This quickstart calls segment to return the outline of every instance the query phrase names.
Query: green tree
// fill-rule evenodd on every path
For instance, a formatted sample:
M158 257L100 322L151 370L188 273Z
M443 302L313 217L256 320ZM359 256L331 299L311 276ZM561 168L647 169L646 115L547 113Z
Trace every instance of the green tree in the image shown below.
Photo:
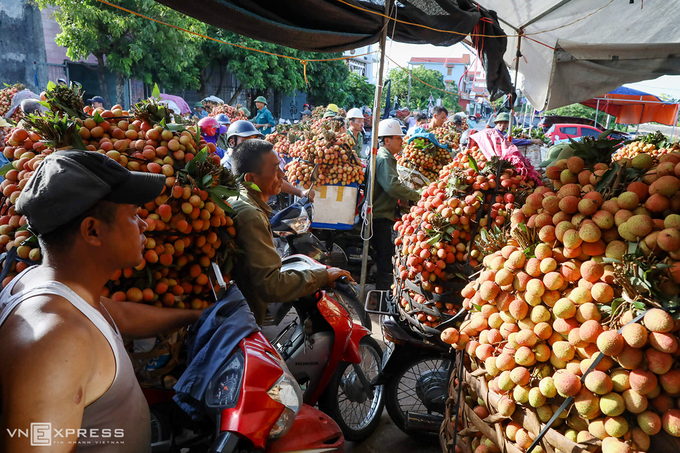
M234 75L238 82L234 93L228 103L232 104L244 89L255 89L261 94L265 94L268 89L280 90L286 93L290 93L304 86L304 80L302 64L296 60L284 58L266 54L209 40L204 40L201 46L201 53L197 59L197 64L204 68L200 75L201 86L200 90L202 95L215 94L205 92L207 81L216 74L219 78L218 91L221 86L226 71ZM214 27L209 27L207 35L223 41L267 52L299 58L300 51L282 46L256 40Z
M594 119L595 117L596 110L590 107L585 106L581 104L573 104L566 106L562 107L546 112L546 115L554 115L567 116L578 117L583 118ZM601 112L598 119L604 117Z
M334 60L336 61L313 62L309 62L307 68L308 84L307 92L310 97L312 102L316 105L325 105L329 103L334 103L340 106L347 103L348 94L344 89L350 73L347 63L343 60ZM341 57L342 53L336 53L326 54L322 53L302 52L303 59L328 59Z
M105 68L117 75L116 99L119 104L123 102L125 79L131 77L139 78L147 83L157 82L165 88L178 89L198 86L198 70L193 66L198 51L201 38L105 5L94 0L84 0L76 2L69 0L37 0L39 7L44 8L50 5L58 8L53 15L63 31L56 38L57 44L66 47L69 58L76 60L94 55L97 61L97 71L101 92L106 99L110 99L105 77ZM200 32L204 31L206 25L152 0L119 0L118 5L134 11L142 11L146 15L180 27Z
M350 72L349 76L346 78L343 90L347 93L347 97L345 101L346 108L359 107L366 105L372 105L375 93L375 85L368 83L363 76Z
M238 83L231 99L226 102L232 105L244 89L255 89L260 94L265 94L267 90L276 90L289 94L297 90L306 91L315 103L322 104L333 102L340 104L345 101L344 83L349 71L344 61L311 62L307 63L307 85L304 76L304 66L299 60L307 60L335 58L342 54L326 54L300 51L295 49L256 40L214 27L208 27L208 36L230 43L275 54L293 57L292 59L262 53L205 39L201 46L201 53L197 59L197 64L203 68L200 72L200 92L203 96L216 93L207 93L207 82L212 77L219 76L218 90L227 71L235 76Z
M437 70L427 69L423 66L417 66L412 68L412 73L413 77L411 81L410 104L410 109L422 109L428 107L430 94L436 99L441 97L443 105L452 111L459 110L458 101L457 88L453 88L456 94L447 94L422 83L417 79L421 80L434 87L442 90L446 90L443 75ZM409 77L409 73L400 68L396 68L389 71L388 78L392 80L392 95L397 95L400 105L406 105L408 97Z

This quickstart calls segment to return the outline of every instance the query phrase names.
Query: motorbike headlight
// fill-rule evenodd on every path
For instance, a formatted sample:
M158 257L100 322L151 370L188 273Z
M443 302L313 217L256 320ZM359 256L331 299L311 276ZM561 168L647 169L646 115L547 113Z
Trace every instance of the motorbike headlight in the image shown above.
M306 208L302 208L300 214L297 218L291 219L285 219L281 221L289 227L298 234L306 233L311 225L311 219L307 212Z
M210 413L217 413L225 409L235 407L239 396L242 381L244 366L244 357L240 348L236 353L232 355L209 382L205 394L205 403Z
M295 379L284 364L282 368L284 372L280 379L267 391L268 395L274 400L285 406L282 413L270 432L270 439L276 439L282 437L290 430L294 421L302 406L302 392L298 384Z

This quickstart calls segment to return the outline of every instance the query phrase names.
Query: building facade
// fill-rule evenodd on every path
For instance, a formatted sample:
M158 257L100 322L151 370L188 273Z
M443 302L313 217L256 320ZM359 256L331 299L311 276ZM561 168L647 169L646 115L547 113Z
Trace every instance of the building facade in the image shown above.
M421 66L441 73L447 90L457 89L459 96L459 105L467 112L471 114L483 111L483 105L487 103L488 93L486 89L486 77L481 62L474 55L464 54L460 57L412 57L408 63L408 67Z
M350 71L355 73L364 77L368 83L375 84L376 82L376 73L378 60L377 58L377 54L373 53L376 49L376 45L371 45L343 52L343 56L348 57L357 56L346 60L349 67Z

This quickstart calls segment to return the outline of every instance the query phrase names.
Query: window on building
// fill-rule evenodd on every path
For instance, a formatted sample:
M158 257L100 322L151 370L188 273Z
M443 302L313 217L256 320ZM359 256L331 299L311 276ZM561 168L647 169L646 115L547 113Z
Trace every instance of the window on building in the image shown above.
M450 76L452 75L452 69L454 68L450 67L449 67L447 71L447 75Z

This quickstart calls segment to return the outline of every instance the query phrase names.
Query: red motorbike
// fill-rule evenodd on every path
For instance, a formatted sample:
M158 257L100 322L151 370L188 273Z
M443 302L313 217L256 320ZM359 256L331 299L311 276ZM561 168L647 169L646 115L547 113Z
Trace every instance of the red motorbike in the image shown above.
M152 452L178 452L183 451L216 453L249 452L343 452L344 440L341 430L331 417L303 402L303 393L284 361L255 325L252 333L242 339L220 368L215 373L208 383L203 400L208 417L195 422L173 401L174 391L159 389L143 389L151 411L152 438Z
M322 451L326 452L343 451L344 440L338 425L325 414L310 406L302 403L302 391L282 359L262 334L258 332L243 340L237 350L213 379L206 393L206 406L216 414L219 431L210 449L210 453L225 453L255 450L276 453L281 452Z
M349 303L345 300L357 296L354 287L340 280L334 289L319 290L313 296L302 298L292 303L269 305L269 323L279 325L292 308L297 314L272 342L302 389L304 403L313 406L317 404L322 411L329 415L338 423L346 439L353 441L362 440L372 434L379 423L384 405L383 386L376 383L381 370L382 350L376 341L370 336L371 332L360 324L354 322L349 310ZM306 255L294 255L284 259L282 270L292 269L303 270L325 267Z

